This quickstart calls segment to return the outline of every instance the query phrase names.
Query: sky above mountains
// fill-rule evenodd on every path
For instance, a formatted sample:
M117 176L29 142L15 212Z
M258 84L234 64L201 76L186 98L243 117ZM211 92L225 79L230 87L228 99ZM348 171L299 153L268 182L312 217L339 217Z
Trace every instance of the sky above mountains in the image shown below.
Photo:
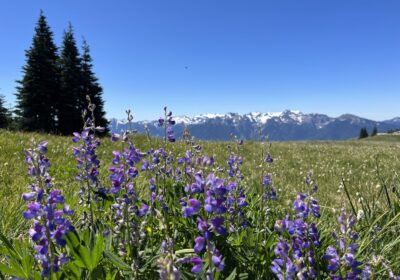
M162 112L162 108L166 105L177 115L193 115L209 112L225 113L230 112L246 113L254 111L265 112L295 109L307 113L323 113L333 116L350 113L375 120L389 119L399 115L400 89L400 2L395 0L381 1L350 0L258 1L207 0L195 1L180 0L112 1L45 0L31 1L14 0L0 2L0 94L4 94L11 107L14 103L15 80L22 78L21 69L25 62L24 51L29 48L34 32L34 27L42 8L55 35L55 43L60 44L63 31L71 21L79 44L84 36L90 45L94 62L94 69L104 89L105 108L109 117L123 118L125 109L132 108L136 120L157 118Z

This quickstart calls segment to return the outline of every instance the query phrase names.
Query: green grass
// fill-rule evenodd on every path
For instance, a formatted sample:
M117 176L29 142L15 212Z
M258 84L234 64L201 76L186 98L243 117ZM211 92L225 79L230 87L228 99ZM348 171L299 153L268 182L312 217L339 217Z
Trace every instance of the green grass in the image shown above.
M359 259L365 263L375 259L385 259L399 274L400 260L400 238L397 233L399 229L400 213L399 199L393 191L400 183L397 172L400 168L400 137L386 136L377 136L362 140L327 142L276 142L272 143L246 142L242 145L225 142L199 142L202 155L214 155L216 159L216 167L226 167L230 152L242 156L243 164L240 168L245 178L240 184L245 187L246 201L250 204L246 208L246 217L254 225L238 235L233 234L226 240L220 237L219 242L228 246L223 249L229 271L234 268L253 276L266 271L264 267L269 265L273 258L273 249L279 235L273 229L275 222L289 213L296 195L300 191L308 192L305 180L308 172L312 170L314 179L320 188L314 196L319 200L322 218L316 222L325 246L317 251L321 258L327 245L332 245L331 232L337 225L336 217L340 208L345 207L349 212L353 210L357 214L364 213L357 225L360 236L359 242ZM28 190L30 179L27 175L27 167L24 161L24 149L37 145L41 140L49 141L47 155L52 165L48 172L54 179L55 187L62 189L67 202L76 212L72 218L76 226L84 208L79 206L77 193L80 185L73 179L78 173L72 153L72 147L76 146L69 137L30 133L12 132L0 130L0 232L9 238L15 238L22 235L26 237L29 223L22 218L26 203L22 201L21 194ZM168 223L179 233L176 245L178 249L192 248L192 241L197 234L188 223L194 223L189 219L182 219L179 201L180 196L170 191L173 200L172 207L173 219ZM108 168L113 158L112 151L121 149L121 142L113 143L107 138L102 138L97 154L101 162L100 175L101 182L106 188L110 188ZM175 160L191 147L185 142L164 143L156 139L149 140L144 136L136 136L133 141L138 149L146 151L152 148L163 147L166 151L174 154ZM271 172L278 198L276 202L267 201L265 207L264 202L259 199L262 176ZM135 189L140 199L148 197L148 176L155 176L143 173L135 179ZM377 264L375 279L387 279L387 273L383 265ZM149 217L149 225L153 231L160 232L159 223ZM265 153L270 153L274 160L272 164L263 163ZM163 237L155 232L153 239L160 243ZM257 240L255 243L242 239L246 235ZM157 274L156 266L148 271L153 276ZM204 167L205 173L211 172L210 167ZM324 265L324 260L320 259L320 265ZM175 191L182 191L180 187Z
M400 143L400 135L376 135L376 136L365 138L364 141L374 141L391 142L396 142Z
M322 210L328 218L336 210L342 206L349 206L345 193L341 187L343 179L354 202L355 207L359 210L361 199L372 201L377 205L386 203L384 192L380 192L384 184L389 188L398 183L396 171L400 169L400 137L384 136L378 136L363 140L359 140L332 142L290 142L272 143L271 147L255 142L248 142L240 146L230 143L220 143L206 142L200 143L205 154L216 155L217 161L222 167L225 163L227 152L231 149L243 156L244 164L242 169L246 178L245 183L250 193L255 184L261 180L261 172L260 163L262 159L261 153L269 150L275 161L265 171L273 174L273 182L277 190L280 203L286 206L290 206L297 192L305 187L304 181L308 171L312 170L319 189L317 196L320 202ZM52 164L50 172L54 179L57 187L63 189L67 200L72 206L76 206L76 193L79 187L74 178L77 173L74 160L71 154L73 144L70 137L65 137L32 133L0 131L0 231L12 238L24 233L28 226L21 216L25 206L21 198L21 194L26 191L29 184L23 150L29 147L32 140L37 142L43 140L49 141L49 149L48 156ZM98 155L102 163L101 175L104 184L108 185L107 168L112 158L112 150L118 148L108 139L103 139ZM150 145L145 137L139 136L135 139L136 146L143 150L149 149ZM170 145L175 154L183 154L187 147L185 143L178 142ZM394 199L394 195L390 193L390 197ZM376 169L379 168L380 178Z

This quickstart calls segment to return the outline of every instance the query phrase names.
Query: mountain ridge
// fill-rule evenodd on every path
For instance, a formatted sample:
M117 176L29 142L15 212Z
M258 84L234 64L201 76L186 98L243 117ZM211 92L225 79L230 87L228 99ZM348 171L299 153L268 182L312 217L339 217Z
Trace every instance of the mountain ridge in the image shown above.
M400 126L400 117L395 117L389 120L381 121L375 121L357 116L352 114L344 114L337 117L330 117L324 114L316 113L305 114L297 110L286 110L281 112L252 112L244 114L234 113L219 114L211 113L197 115L192 117L186 116L177 116L173 118L176 122L174 129L178 138L182 134L184 128L188 128L192 136L198 139L209 140L228 140L234 135L243 140L258 139L262 136L267 137L271 140L283 141L292 140L343 140L357 137L362 126L371 131L375 125L381 133L393 129L398 129ZM157 120L151 121L140 121L131 123L132 128L143 134L145 125L153 136L162 136L163 130L157 127ZM128 128L127 122L114 119L110 119L110 131L118 133Z

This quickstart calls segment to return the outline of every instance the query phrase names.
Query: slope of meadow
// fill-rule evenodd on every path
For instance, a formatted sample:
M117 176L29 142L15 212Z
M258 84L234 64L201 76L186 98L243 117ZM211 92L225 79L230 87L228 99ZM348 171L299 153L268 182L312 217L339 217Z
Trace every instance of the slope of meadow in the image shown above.
M375 254L380 255L387 253L386 258L390 259L393 269L400 263L400 254L398 254L398 238L395 232L398 227L398 210L389 210L398 207L398 198L395 193L396 187L399 183L398 170L400 170L400 138L380 136L366 140L331 142L278 142L270 143L247 142L242 144L222 142L203 142L197 143L202 147L201 154L215 155L216 166L225 167L230 153L235 153L243 158L242 172L244 176L243 185L246 191L246 200L256 199L259 194L258 189L263 176L266 172L272 174L272 181L277 193L277 200L270 210L272 217L283 219L285 210L291 208L298 192L307 191L305 182L308 172L312 171L314 180L318 185L318 191L314 196L319 202L323 219L317 223L323 232L333 228L340 208L345 207L350 213L353 209L358 215L360 228L366 232L360 234L365 242L376 224L385 229L385 222L375 223L382 219L382 214L388 217L388 223L391 227L384 237L380 237L379 242L388 248L381 248ZM21 197L21 193L26 192L29 181L23 150L31 146L32 141L38 143L42 140L48 141L48 152L46 156L50 159L52 166L49 170L50 175L54 178L55 186L63 191L66 200L76 211L75 216L80 214L77 195L80 186L73 178L78 174L75 161L72 155L72 148L75 144L67 137L30 133L0 131L0 231L9 238L15 238L26 233L30 223L22 218L22 214L26 209L26 204ZM103 138L97 153L101 162L100 177L104 185L109 188L108 169L114 156L111 151L121 148L120 144L111 142L109 138ZM188 144L180 141L166 144L156 139L149 140L144 136L135 136L133 141L138 149L145 151L153 147L165 145L166 150L171 150L177 158L184 155L186 150L190 148ZM147 179L141 179L137 183L139 190L146 188ZM268 152L273 158L273 163L266 165L263 161ZM257 260L268 269L270 261L264 262ZM249 211L257 211L250 202ZM369 253L379 249L368 247ZM392 219L396 219L395 228ZM140 183L146 187L139 187ZM274 209L279 209L273 214Z

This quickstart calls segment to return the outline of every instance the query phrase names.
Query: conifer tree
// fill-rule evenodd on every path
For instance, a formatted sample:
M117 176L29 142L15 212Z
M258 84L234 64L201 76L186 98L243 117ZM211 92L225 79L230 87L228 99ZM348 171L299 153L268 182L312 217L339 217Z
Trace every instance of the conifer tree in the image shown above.
M81 60L74 36L72 25L70 24L68 28L64 33L60 57L60 65L61 89L57 105L58 111L59 129L60 133L67 135L80 130L82 126L82 111L85 107L86 101L85 95L82 93L81 82Z
M59 90L59 75L57 63L58 57L57 52L57 48L53 41L53 34L48 25L45 17L41 11L35 30L35 34L32 40L32 45L26 52L26 65L22 67L23 77L18 82L16 97L17 104L15 112L17 115L19 126L22 130L34 131L55 132L57 128L55 101L58 97Z
M0 128L4 128L8 127L8 126L10 122L10 115L9 111L5 106L5 101L4 96L0 95Z
M376 136L378 132L377 126L374 126L374 127L371 133L371 136Z
M98 80L93 71L92 56L91 58L89 46L84 39L82 47L83 52L81 58L81 87L83 92L83 96L89 96L92 102L95 106L94 114L96 126L101 126L105 128L104 134L108 132L108 121L105 117L104 102L102 97L103 91L102 87L99 85Z
M359 139L366 138L369 136L368 133L367 129L364 127L360 129Z

